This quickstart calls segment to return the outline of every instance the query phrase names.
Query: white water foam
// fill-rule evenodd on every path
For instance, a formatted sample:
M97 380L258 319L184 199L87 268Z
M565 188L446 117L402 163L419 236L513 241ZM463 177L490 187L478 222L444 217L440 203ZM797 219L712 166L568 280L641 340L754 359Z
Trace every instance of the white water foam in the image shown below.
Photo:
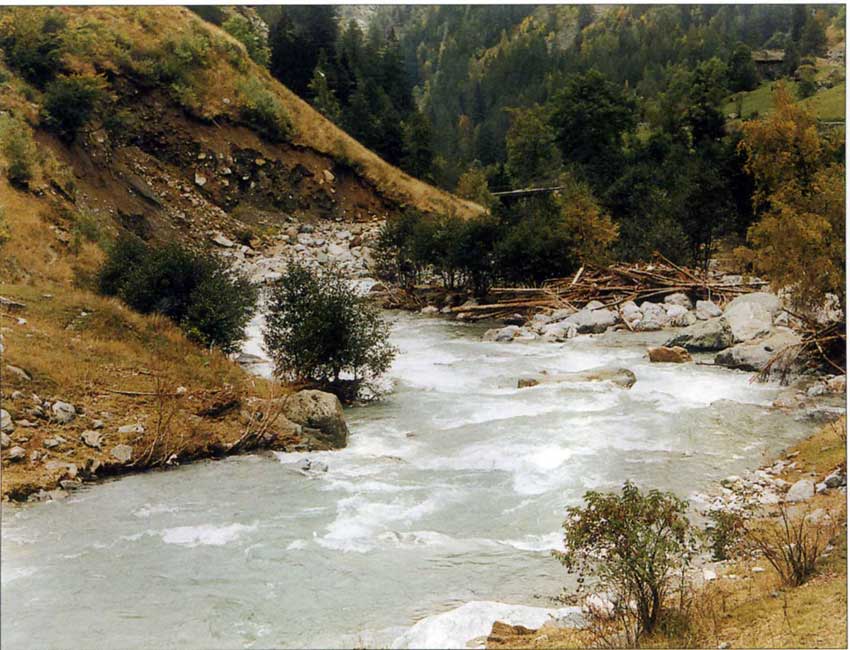
M171 528L161 531L161 536L164 543L193 547L202 545L221 546L237 540L244 532L255 530L257 525L232 524L223 526L209 524L194 526L187 526Z
M472 601L452 610L428 617L415 624L393 642L392 648L445 648L484 647L484 641L469 646L470 641L485 637L490 633L493 623L498 620L513 625L521 625L531 628L539 628L550 619L580 615L580 608L574 607L554 609L517 605L488 601Z

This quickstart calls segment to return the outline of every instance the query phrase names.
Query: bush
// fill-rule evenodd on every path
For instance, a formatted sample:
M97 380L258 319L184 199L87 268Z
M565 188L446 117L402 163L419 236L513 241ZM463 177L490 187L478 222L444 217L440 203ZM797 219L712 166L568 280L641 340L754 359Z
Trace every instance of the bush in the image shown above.
M76 75L70 76L61 75L56 79L48 84L45 92L44 107L47 125L66 141L73 142L80 128L89 121L104 95L105 81L100 77Z
M27 188L34 175L37 162L37 150L31 130L28 125L21 120L9 115L0 115L0 148L5 159L5 170L8 180L16 187Z
M744 543L747 548L763 555L777 572L783 584L787 586L799 586L808 580L815 572L817 560L824 551L826 546L841 530L836 517L823 510L808 513L800 511L792 512L789 506L784 503L779 506L778 518L768 520L755 520L749 523L744 534Z
M273 142L283 142L289 139L292 133L292 124L289 114L280 103L278 98L258 80L252 77L243 83L240 89L242 95L241 118L246 124L256 129L269 140Z
M268 67L270 56L270 50L268 44L268 36L261 28L264 24L256 24L244 16L235 13L221 25L224 30L243 44L252 60L263 67Z
M389 325L383 320L377 308L358 295L341 274L330 270L321 275L295 262L274 285L271 291L263 336L266 349L274 363L276 375L287 380L305 382L335 393L345 401L350 401L361 395L361 389L388 369L397 351L388 343Z
M565 552L554 552L567 570L578 574L579 589L584 590L587 576L595 579L594 588L606 590L614 595L618 612L637 619L636 635L651 633L655 629L676 576L682 580L696 550L696 538L686 515L687 503L672 494L653 490L643 493L632 482L625 482L620 494L606 494L590 491L585 494L585 505L568 508L564 528Z
M253 313L257 295L256 289L244 277L233 274L220 259L172 244L159 248L149 247L132 235L121 235L111 250L99 274L98 282L101 292L107 295L117 295L130 306L143 313L162 313L181 326L190 338L206 346L217 346L227 353L237 351L244 336L245 328Z
M52 79L60 65L61 34L66 25L66 19L54 9L27 7L7 10L0 24L0 47L9 66L19 71L24 78L39 86Z

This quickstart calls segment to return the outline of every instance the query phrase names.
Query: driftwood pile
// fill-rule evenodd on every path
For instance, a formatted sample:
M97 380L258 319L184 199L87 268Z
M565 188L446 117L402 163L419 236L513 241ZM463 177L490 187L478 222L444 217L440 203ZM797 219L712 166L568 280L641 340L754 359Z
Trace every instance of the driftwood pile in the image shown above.
M600 301L605 307L614 308L629 300L639 303L646 300L661 301L666 295L683 292L693 299L709 299L722 304L738 295L762 289L768 284L760 279L747 281L739 276L719 276L678 266L659 256L654 262L643 264L617 264L605 267L583 266L573 277L548 280L539 288L492 288L488 294L486 303L472 306L466 305L452 308L452 312L464 314L463 320L507 318L515 314L526 316L532 313L549 311L564 308L578 310L592 300Z

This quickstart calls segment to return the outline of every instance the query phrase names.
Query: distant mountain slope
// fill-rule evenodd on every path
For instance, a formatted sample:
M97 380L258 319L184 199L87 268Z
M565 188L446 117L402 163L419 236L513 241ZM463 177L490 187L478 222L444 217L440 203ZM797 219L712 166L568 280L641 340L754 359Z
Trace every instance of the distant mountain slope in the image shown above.
M147 238L209 240L211 233L221 231L232 237L262 234L290 217L298 219L329 218L370 219L411 206L426 212L454 212L469 216L483 209L404 174L352 139L271 77L265 69L251 61L243 45L222 30L181 7L60 7L0 9L0 45L2 52L0 107L6 129L19 133L30 164L32 178L13 186L0 184L0 203L37 206L44 220L43 236L68 243L86 220L92 240L125 227ZM27 259L28 243L19 240L0 267L16 278L44 266ZM91 111L85 112L85 93L91 93ZM22 231L12 227L13 241ZM7 222L21 217L6 213ZM51 246L39 246L41 256Z

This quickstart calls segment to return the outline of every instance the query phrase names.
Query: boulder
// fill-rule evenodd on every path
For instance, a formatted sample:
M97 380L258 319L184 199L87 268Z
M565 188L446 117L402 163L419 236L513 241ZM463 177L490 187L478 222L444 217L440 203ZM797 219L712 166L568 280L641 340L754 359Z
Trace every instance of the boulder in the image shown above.
M688 351L682 347L665 347L651 347L647 349L648 354L651 362L674 363L685 363L693 360Z
M515 325L510 325L505 327L487 330L483 337L483 341L507 342L512 341L518 334L520 330L520 327Z
M627 322L631 325L641 320L643 315L637 305L632 301L627 301L620 306L620 315L623 321Z
M548 324L543 326L540 331L543 338L547 341L554 341L558 342L567 340L576 336L578 331L576 325L572 323L562 321Z
M71 422L76 415L76 410L74 406L68 403L61 401L56 401L51 408L53 415L53 419L60 424L65 424Z
M11 446L11 437L4 432L0 432L0 449L5 449Z
M533 387L541 384L558 383L572 383L606 381L625 389L631 388L637 380L634 373L627 369L601 369L568 373L550 374L543 373L535 378L523 378L518 381L518 388Z
M846 391L846 375L838 375L829 379L826 383L827 390L832 393L840 394L844 394Z
M826 487L834 489L846 485L846 473L841 468L834 470L834 471L825 477L824 481L823 481Z
M286 418L297 424L320 431L320 438L336 449L347 445L348 431L341 404L336 396L330 393L316 390L302 390L286 398L284 402L283 413Z
M779 310L779 298L773 294L757 292L740 296L729 303L724 311L724 318L728 321L735 343L749 341L769 333L773 326L773 315Z
M435 306L426 306L426 307L421 308L420 313L424 315L431 315L439 313L439 308Z
M686 311L692 308L692 303L690 299L686 294L680 292L668 295L664 299L664 303L668 305L682 306Z
M25 449L19 446L15 446L10 449L8 457L10 461L16 462L25 459L26 455Z
M790 345L794 345L800 343L800 337L790 330L782 329L762 339L738 344L717 354L715 358L715 364L731 368L753 371L760 371L777 352Z
M800 479L792 485L785 496L785 500L788 502L799 502L804 501L814 496L815 492L815 485L811 480L805 479Z
M696 322L696 318L688 309L681 305L677 304L668 304L666 307L666 314L669 319L669 325L676 327L686 327Z
M9 412L5 410L0 410L0 432L5 433L3 434L10 433L15 430L15 425L13 420Z
M577 332L581 334L588 333L602 333L617 322L617 313L605 308L589 310L585 308L565 319L565 322L572 323L576 326Z
M698 300L696 303L696 318L700 320L706 320L721 316L723 312L712 300Z
M716 351L724 349L733 344L733 337L730 327L724 318L717 318L695 323L685 328L682 332L665 343L665 347L672 347L681 346L690 351Z
M126 463L131 460L133 453L133 447L125 444L120 444L114 447L113 447L110 453L114 459L121 463Z
M653 316L644 316L643 319L633 324L632 326L635 331L658 331L663 329L664 323L659 319Z

